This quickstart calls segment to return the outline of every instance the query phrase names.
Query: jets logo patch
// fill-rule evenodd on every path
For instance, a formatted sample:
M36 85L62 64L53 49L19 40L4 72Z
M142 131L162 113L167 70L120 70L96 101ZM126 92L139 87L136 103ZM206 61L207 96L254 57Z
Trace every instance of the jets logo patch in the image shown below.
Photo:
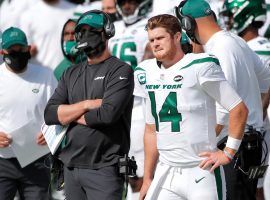
M37 88L33 89L32 90L33 93L38 93L39 91L39 89L35 89Z
M141 85L145 84L146 82L146 73L141 73L137 75L138 81Z
M175 82L179 82L184 78L180 75L178 75L174 77L174 80Z

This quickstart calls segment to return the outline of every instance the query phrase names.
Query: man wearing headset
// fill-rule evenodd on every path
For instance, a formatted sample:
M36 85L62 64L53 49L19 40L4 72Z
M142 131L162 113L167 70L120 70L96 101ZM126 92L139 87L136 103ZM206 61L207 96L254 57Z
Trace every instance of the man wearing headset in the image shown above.
M267 93L270 83L270 71L261 61L258 56L254 53L242 39L236 35L227 31L221 29L218 25L209 4L203 0L188 0L180 3L180 5L175 9L177 17L179 18L182 27L186 32L189 38L193 41L193 45L204 45L205 52L215 55L219 60L221 68L224 73L226 78L230 84L236 91L243 100L247 106L249 111L248 117L245 129L244 139L242 145L244 151L240 150L235 159L241 162L236 164L233 162L224 167L227 186L227 195L228 199L243 199L247 200L255 198L257 179L251 180L241 170L247 172L250 166L260 165L261 147L259 137L263 123L263 117L261 97L261 93ZM216 132L220 139L231 133L228 129L228 121L229 123L228 113L223 107L217 104L217 119ZM235 140L231 143L227 142L226 146L233 144L240 145L241 140ZM256 150L249 149L247 145L254 146ZM235 150L230 156L233 158L236 152Z
M114 36L114 26L107 14L97 10L93 10L85 13L78 19L75 30L75 36L78 43L77 48L82 51L87 55L87 61L68 68L62 76L55 92L48 103L45 112L45 120L47 124L54 124L69 125L66 135L67 136L66 143L59 156L64 165L65 192L67 199L104 199L117 200L121 199L123 187L123 180L118 173L118 158L129 152L130 138L129 133L130 129L131 113L133 98L132 94L134 85L133 78L133 72L129 65L112 56L108 50L108 39Z
M221 165L228 164L231 160L231 154L235 151L236 145L226 147L223 151L216 149L215 118L215 101L217 101L227 109L230 114L230 137L241 141L248 111L245 105L239 96L231 87L226 80L216 57L204 53L198 54L189 53L185 55L180 45L181 29L178 19L171 15L164 14L153 17L149 19L146 27L150 44L154 54L155 58L141 62L135 70L135 85L134 94L146 98L146 125L144 139L145 149L144 176L143 184L140 194L140 199L155 200L192 200L203 199L208 200L225 199L225 186L222 181L224 177ZM233 122L237 119L238 123Z
M259 35L259 30L263 25L266 19L267 12L266 7L265 0L225 0L223 6L220 16L224 18L225 24L228 30L230 30L245 40L250 48L259 56L266 68L270 66L270 41L266 38ZM270 146L270 136L269 131L270 127L269 120L267 114L267 108L269 105L269 98L268 94L268 100L263 104L264 112L264 128L267 132L264 134L264 138L262 152L262 165L266 165L268 162L268 153L266 145ZM263 178L258 180L257 191L257 196L263 196ZM254 159L256 163L260 163L260 154L252 159Z

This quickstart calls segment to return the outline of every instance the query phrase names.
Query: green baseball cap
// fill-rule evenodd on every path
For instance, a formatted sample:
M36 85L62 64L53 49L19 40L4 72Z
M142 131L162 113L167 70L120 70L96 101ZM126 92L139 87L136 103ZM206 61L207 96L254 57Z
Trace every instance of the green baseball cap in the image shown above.
M7 49L11 47L13 45L17 45L28 46L28 44L26 36L24 32L18 28L12 27L10 27L3 32L2 36L2 40L1 44L3 49Z
M104 25L104 18L102 14L94 13L89 12L89 13L83 16L77 23L76 28L75 26L75 31L76 31L83 25L87 25L93 28L100 29L102 29Z
M212 11L210 5L204 0L186 0L186 2L183 6L181 11L183 15L188 15L194 18L198 18L208 16L212 14Z

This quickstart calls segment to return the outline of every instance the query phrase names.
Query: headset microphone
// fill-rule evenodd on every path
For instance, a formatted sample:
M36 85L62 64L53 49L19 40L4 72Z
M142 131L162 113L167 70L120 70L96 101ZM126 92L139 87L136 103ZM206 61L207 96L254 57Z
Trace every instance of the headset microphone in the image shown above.
M77 49L81 50L88 47L88 42L84 42L84 43L79 44L76 46L76 50Z

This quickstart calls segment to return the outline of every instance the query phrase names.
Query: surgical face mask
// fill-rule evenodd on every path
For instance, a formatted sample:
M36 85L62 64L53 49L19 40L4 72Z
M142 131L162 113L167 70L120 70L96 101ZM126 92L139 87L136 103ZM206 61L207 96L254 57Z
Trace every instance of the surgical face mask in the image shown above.
M29 51L25 52L21 52L13 51L8 54L4 54L3 59L6 64L15 72L22 72L26 67L28 63L28 61L31 57L30 53Z
M78 54L78 49L76 49L76 45L78 44L74 41L64 41L63 49L66 55L73 57L76 57Z

